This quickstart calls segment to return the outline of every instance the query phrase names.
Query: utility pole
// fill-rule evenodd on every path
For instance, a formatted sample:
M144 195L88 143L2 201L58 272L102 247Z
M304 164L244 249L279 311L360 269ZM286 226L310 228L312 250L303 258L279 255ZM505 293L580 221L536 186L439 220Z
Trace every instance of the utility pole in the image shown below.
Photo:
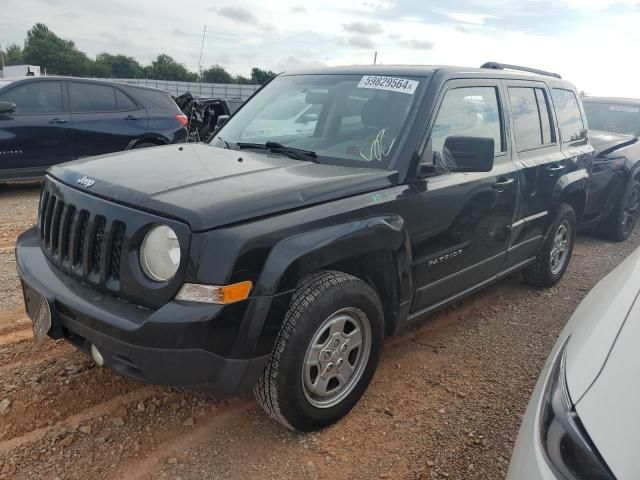
M373 65L376 65L377 61L377 50L376 52L375 50L374 55Z
M4 65L5 67L4 60L4 52L2 49L1 43L0 45L0 58L1 70L4 71Z
M202 80L202 69L201 64L203 51L205 38L206 32L206 26L205 24L202 39L200 57L199 56L198 73L200 81L201 82Z

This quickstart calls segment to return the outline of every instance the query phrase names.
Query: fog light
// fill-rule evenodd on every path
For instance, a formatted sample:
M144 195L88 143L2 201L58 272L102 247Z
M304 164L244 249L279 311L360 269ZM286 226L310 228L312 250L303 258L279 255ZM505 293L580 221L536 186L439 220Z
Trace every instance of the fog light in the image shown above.
M246 299L249 295L252 288L252 281L245 281L240 283L224 286L217 286L187 283L183 285L176 297L176 300L204 303L221 304L228 304L237 302Z
M104 366L104 359L96 346L92 344L90 349L91 355L94 361L97 365L101 367Z

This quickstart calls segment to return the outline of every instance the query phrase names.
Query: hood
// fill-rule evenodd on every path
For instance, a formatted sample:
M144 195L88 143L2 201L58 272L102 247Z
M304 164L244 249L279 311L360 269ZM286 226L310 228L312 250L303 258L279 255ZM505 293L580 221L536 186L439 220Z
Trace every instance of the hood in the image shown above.
M566 358L566 379L570 395L574 403L578 403L596 380L604 366L620 331L625 322L640 290L640 249L638 249L595 286L578 307L563 332L571 337L567 345Z
M629 311L596 379L575 407L579 417L592 440L616 477L620 479L640 479L640 463L634 453L640 433L640 413L637 408L640 403L640 357L638 353L638 339L640 339L640 301L636 300ZM635 275L628 278L628 283L634 286L638 292L640 276Z
M590 130L589 134L590 142L594 149L594 155L595 157L608 154L614 151L631 145L637 142L638 138L632 135L621 134L619 133L606 132L595 130Z
M193 231L205 230L228 224L392 186L397 174L387 170L326 165L289 159L280 155L223 149L202 144L183 144L143 149L89 158L52 167L49 171L50 175L69 185L87 192L128 206L179 219L188 223ZM81 186L77 181L85 176L96 182L88 186Z

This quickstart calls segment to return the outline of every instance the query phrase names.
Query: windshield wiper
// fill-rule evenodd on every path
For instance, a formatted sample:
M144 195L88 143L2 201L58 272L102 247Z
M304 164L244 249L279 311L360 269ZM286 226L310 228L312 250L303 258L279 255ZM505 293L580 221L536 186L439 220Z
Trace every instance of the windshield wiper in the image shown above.
M316 152L287 146L276 142L269 141L263 144L257 143L238 142L236 146L240 149L262 149L277 153L281 153L294 159L319 163L318 161Z

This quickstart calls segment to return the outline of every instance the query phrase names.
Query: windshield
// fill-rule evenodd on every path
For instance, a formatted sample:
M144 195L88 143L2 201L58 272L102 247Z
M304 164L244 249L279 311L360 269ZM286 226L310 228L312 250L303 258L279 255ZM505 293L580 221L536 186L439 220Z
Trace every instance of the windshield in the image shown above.
M319 163L380 168L387 168L395 151L409 113L415 101L419 87L425 78L361 75L296 75L277 77L237 112L211 141L211 145L218 147L239 148L246 144L263 144L275 142L284 146L314 152Z
M640 136L640 105L626 104L596 103L594 102L584 102L584 107L588 122L589 128L604 131L617 133L630 134L636 136Z

